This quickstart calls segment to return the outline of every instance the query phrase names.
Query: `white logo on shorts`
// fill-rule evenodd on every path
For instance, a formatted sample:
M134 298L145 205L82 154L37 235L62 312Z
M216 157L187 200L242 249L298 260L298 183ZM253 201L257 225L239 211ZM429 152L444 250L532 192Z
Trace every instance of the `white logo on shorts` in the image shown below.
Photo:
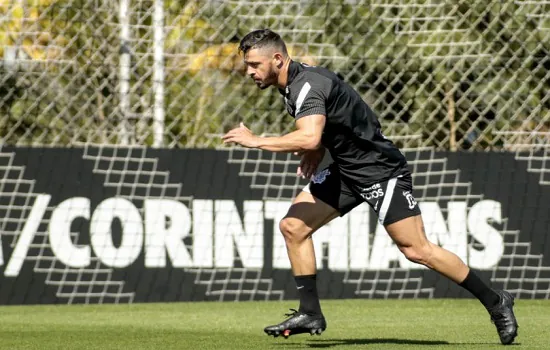
M408 191L403 191L403 196L407 199L409 208L410 210L414 209L414 208L417 204L416 200L414 198L410 192Z
M312 178L312 182L318 184L319 184L323 183L326 179L329 174L330 176L330 170L328 169L324 169L324 170L318 173Z

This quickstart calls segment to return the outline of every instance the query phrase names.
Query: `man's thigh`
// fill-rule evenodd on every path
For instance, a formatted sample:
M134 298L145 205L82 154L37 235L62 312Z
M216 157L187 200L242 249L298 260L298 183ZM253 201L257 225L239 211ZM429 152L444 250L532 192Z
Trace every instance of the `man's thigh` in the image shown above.
M420 209L416 200L413 195L412 178L409 174L393 178L365 188L361 194L378 215L379 222L384 225L388 233L398 246L405 247L423 245L428 243L424 229Z
M407 218L420 215L421 212L417 202L412 193L412 179L409 174L404 176L400 176L365 187L357 186L353 187L359 194L365 200L378 216L378 220L382 225L387 226Z
M306 231L307 231L308 236L336 217L340 215L336 209L319 199L307 191L301 191L294 200L284 219L294 221L294 225Z
M304 189L305 192L309 192L314 197L332 207L342 216L346 214L354 208L363 202L363 199L352 191L344 181L336 164L332 163L327 167L319 172L312 178L310 183Z
M417 247L426 245L428 243L421 215L416 215L414 216L410 216L385 226L386 230L391 238L396 243L398 247Z
M294 219L298 220L295 225L307 227L310 234L336 217L343 215L362 202L361 199L354 196L347 186L341 180L339 172L335 164L331 164L326 168L320 171L313 177L311 181L295 199L284 219Z

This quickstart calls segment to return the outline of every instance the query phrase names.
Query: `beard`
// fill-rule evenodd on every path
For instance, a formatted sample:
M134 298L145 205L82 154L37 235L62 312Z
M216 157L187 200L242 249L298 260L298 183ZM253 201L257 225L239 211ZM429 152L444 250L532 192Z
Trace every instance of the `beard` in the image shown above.
M271 86L277 83L278 78L277 74L274 70L270 70L266 75L265 79L259 81L255 81L256 85L262 90L266 89Z
M266 84L261 82L257 84L258 88L262 90L264 90L271 86L271 84Z

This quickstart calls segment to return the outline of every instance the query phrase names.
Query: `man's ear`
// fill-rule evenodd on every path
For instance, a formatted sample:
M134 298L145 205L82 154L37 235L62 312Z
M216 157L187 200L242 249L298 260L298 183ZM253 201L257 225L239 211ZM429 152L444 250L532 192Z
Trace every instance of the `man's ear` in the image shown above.
M275 52L273 57L275 64L279 69L283 67L284 62L284 58L282 54L277 52Z

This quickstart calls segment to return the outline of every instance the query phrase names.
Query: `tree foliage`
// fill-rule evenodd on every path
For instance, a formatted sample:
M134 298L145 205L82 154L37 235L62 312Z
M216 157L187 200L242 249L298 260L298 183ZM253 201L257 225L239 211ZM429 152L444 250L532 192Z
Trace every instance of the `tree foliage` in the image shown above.
M502 147L507 140L498 132L547 131L550 118L550 22L541 15L550 11L550 6L518 2L459 0L440 2L426 0L322 1L275 0L271 2L178 1L164 0L164 71L165 145L172 147L217 147L221 133L243 121L258 133L279 134L292 130L292 120L287 116L277 90L260 91L245 78L242 60L237 51L237 42L250 30L267 27L280 32L287 42L295 59L325 66L340 73L353 85L380 116L387 135L406 138L413 133L420 136L421 144L444 149L485 149ZM5 58L0 70L0 134L4 143L70 145L80 142L119 143L128 135L131 143L151 145L153 141L154 98L153 53L154 48L153 1L130 1L131 42L121 43L118 2L91 0L1 0L0 8L0 56ZM121 110L120 53L129 49L131 60L129 110Z

